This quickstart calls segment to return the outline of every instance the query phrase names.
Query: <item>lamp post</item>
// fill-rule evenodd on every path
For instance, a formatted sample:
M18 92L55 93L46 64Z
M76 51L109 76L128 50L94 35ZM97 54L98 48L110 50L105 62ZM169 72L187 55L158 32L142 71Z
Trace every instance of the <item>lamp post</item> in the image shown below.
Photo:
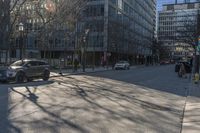
M83 44L81 49L82 55L82 62L83 68L83 72L85 72L86 58L85 52L86 50L86 46L88 42L88 36L90 29L85 29L85 33L83 39Z
M23 45L24 45L23 41L23 37L24 27L23 23L20 23L19 25L20 39L19 50L20 48L20 61L23 57L22 58L23 52L22 54L23 51Z

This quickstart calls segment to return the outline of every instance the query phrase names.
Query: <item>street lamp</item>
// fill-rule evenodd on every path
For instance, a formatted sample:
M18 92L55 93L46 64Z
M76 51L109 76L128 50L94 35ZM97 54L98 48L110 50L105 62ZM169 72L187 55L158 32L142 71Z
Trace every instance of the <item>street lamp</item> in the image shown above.
M23 45L23 37L24 27L23 23L20 23L19 26L20 38L20 42L19 46L20 50L20 61L22 59L22 55L23 47L24 43Z
M83 38L83 44L81 49L82 55L82 62L83 68L83 72L85 72L85 66L86 64L85 63L86 59L85 55L86 57L85 53L86 47L86 43L88 43L88 36L90 29L85 29L85 34Z

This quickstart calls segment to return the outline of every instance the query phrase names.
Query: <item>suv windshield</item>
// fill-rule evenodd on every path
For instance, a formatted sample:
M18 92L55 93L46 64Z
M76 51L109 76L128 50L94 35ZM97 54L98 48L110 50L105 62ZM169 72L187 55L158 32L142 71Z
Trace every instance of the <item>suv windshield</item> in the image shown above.
M26 63L23 61L17 61L12 64L9 66L22 66Z

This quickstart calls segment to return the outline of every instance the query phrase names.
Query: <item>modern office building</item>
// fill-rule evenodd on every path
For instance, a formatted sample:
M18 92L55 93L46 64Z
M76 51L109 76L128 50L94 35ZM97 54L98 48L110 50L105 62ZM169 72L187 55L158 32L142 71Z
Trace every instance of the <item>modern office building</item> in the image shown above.
M145 57L151 56L151 48L154 35L155 31L156 7L156 1L154 0L142 1L144 0L94 0L89 2L87 7L84 13L85 16L81 24L85 26L85 28L90 30L88 39L87 50L90 56L88 57L95 58L92 56L95 56L96 61L102 62L102 60L109 62L114 62L115 60L124 59L129 60L132 62L139 62L141 63L145 61Z
M186 2L187 3L169 4L163 6L163 10L159 12L159 19L158 38L159 42L160 42L170 51L168 56L168 57L175 58L183 57L187 56L191 56L193 52L192 45L192 43L196 43L194 38L195 34L197 31L199 22L200 4L199 2L188 3ZM193 38L193 42L187 40L191 40L192 36L194 39Z
M163 9L163 5L170 4L174 4L183 3L187 3L200 2L200 0L157 0L157 11L161 11Z
M1 59L5 57L6 55L6 51L8 48L8 41L9 43L8 38L9 33L10 21L9 11L10 7L10 0L0 0L0 61L1 63Z
M99 64L103 61L110 63L115 60L122 59L130 60L132 62L144 63L146 58L152 55L151 48L153 39L155 31L156 7L156 0L150 0L146 1L140 0L88 0L88 4L83 11L81 17L77 22L76 26L76 30L72 32L72 36L69 40L65 40L64 33L65 29L59 29L59 31L53 33L51 38L47 42L49 47L45 49L41 47L40 40L37 40L34 36L40 28L39 26L41 20L34 16L34 8L34 1L30 1L22 7L26 9L24 17L19 18L18 23L23 22L25 26L26 30L26 49L38 50L41 57L44 55L44 50L53 54L57 58L71 58L75 57L80 58L83 49L86 54L88 64L95 60L95 64ZM19 44L18 37L17 39L15 44ZM86 30L88 31L87 36L86 35Z

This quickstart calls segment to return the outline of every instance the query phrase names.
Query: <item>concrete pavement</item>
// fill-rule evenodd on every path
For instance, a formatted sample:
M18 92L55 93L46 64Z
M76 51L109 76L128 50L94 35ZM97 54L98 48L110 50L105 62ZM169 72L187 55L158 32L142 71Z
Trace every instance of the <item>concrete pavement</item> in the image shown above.
M73 70L74 69L61 69L62 75L65 76L75 74L82 74L87 73L100 72L113 70L112 67L108 66L110 67L96 67L95 69L91 68L86 68L84 73L82 69L83 68L79 68L75 73ZM55 70L54 68L52 71L51 69L50 77L55 77L62 76L58 73L60 73L60 70L58 69ZM136 66L131 66L130 69L139 68L141 68L145 66L143 65L138 65Z
M199 84L195 84L191 83L189 89L189 91L185 107L185 109L183 123L182 133L199 133L200 131L200 86Z
M53 77L62 76L58 73L62 72L62 75L65 76L73 74L79 74L88 73L95 72L108 71L113 69L110 67L96 67L95 69L91 68L86 68L84 73L81 68L79 69L75 72L74 73L73 69L64 69L58 70L60 69L55 69L51 70L50 78L51 77Z
M185 103L185 98L189 83L189 79L178 78L177 74L174 71L174 66L158 66L154 67L147 67L122 71L107 71L91 73L86 73L83 75L73 75L53 77L48 81L36 81L28 83L20 84L0 85L0 133L21 133L25 132L66 133L119 133L123 132L128 133L179 133L181 129L181 120Z

